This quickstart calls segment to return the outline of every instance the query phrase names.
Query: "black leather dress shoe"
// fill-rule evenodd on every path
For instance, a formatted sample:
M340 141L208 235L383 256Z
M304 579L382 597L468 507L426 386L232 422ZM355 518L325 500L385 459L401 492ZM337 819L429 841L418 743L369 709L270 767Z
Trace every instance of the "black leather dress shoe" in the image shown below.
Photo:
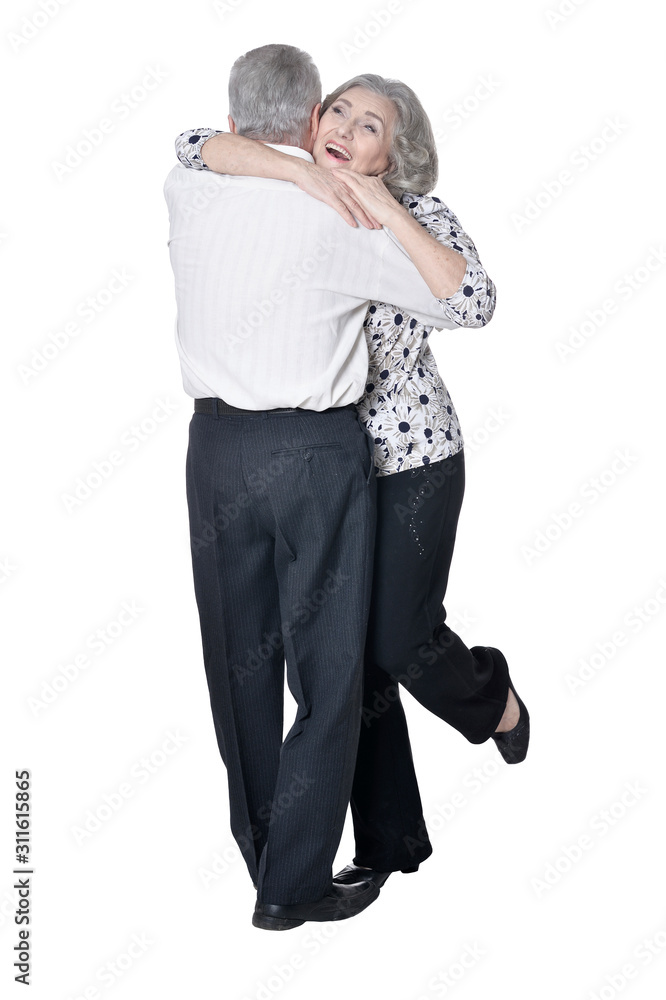
M332 883L330 890L322 899L316 902L283 905L257 902L251 923L256 927L271 930L286 930L300 925L307 921L325 921L346 919L359 913L374 901L380 895L378 886L369 881L357 882L349 885Z
M333 883L344 884L351 884L363 880L374 883L379 889L383 886L392 872L382 872L372 869L359 867L352 863L341 870L333 879ZM405 873L410 872L415 872L418 868L418 864L414 867L400 870Z
M493 733L492 737L505 761L509 764L521 762L526 758L530 735L530 727L529 714L526 707L518 695L509 678L509 686L517 700L520 712L518 721L512 729L504 732Z

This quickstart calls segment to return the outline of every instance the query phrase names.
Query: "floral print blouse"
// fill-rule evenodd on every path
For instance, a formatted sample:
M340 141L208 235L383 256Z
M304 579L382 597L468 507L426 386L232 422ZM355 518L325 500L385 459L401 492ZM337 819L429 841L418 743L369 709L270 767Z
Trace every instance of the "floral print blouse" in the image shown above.
M362 422L375 443L375 468L377 476L385 476L446 459L464 447L463 435L451 397L439 374L428 339L433 328L420 323L396 306L385 302L370 302L364 323L369 356L368 380L363 397L356 404ZM492 318L496 300L496 288L482 266L475 246L452 211L437 197L404 192L400 201L410 212L438 241L465 256L467 267L459 288L453 296L442 300L447 318L460 327L482 327ZM210 128L184 131L176 140L176 154L185 166L208 170L201 156L201 148L207 139L221 133Z

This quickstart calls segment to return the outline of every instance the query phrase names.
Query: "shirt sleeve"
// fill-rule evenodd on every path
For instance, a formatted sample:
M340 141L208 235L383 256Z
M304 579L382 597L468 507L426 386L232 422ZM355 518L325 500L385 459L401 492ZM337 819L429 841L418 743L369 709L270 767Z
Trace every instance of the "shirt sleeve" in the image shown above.
M199 169L209 169L203 160L201 154L201 150L205 142L211 137L222 134L222 130L204 129L187 130L179 135L175 141L175 148L178 159L184 166Z
M458 290L451 296L441 300L444 315L458 326L471 327L483 327L491 320L496 304L496 288L480 261L478 252L472 240L464 230L455 214L438 197L406 194L401 201L421 225L442 244L462 254L466 260L467 266Z

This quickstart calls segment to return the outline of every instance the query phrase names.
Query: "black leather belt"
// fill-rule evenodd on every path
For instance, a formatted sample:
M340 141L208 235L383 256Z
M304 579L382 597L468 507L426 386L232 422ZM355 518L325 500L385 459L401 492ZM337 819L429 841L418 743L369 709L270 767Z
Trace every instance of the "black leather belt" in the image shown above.
M195 398L194 403L194 412L217 416L221 414L255 414L259 412L269 412L273 413L288 412L328 412L336 410L356 409L355 404L350 404L340 407L332 407L324 411L317 411L305 410L301 408L286 407L282 408L272 408L268 410L250 410L235 407L216 397L205 397L203 398Z

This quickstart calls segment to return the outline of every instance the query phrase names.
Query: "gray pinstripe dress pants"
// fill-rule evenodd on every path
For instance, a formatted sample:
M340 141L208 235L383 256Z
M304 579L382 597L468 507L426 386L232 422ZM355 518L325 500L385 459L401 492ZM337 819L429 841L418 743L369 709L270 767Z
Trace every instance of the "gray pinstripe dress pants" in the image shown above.
M195 594L199 613L204 661L217 740L227 770L231 828L263 903L288 904L318 900L328 891L352 786L361 720L364 644L369 610L375 526L376 489L372 445L352 406L320 412L302 410L223 414L194 413L190 422L186 477ZM286 658L288 686L297 704L294 722L283 741L284 662Z

